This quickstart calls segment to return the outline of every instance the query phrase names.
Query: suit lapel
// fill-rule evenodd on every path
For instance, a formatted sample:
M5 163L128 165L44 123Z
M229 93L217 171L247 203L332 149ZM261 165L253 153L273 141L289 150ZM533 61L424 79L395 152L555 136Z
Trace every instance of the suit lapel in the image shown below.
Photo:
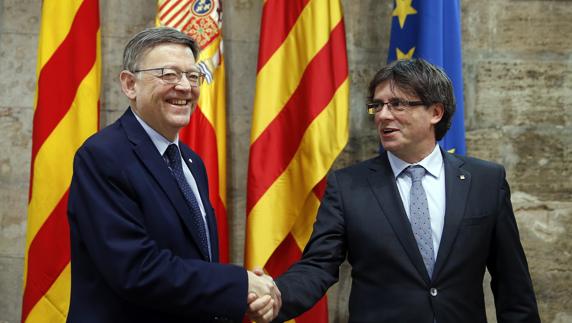
M179 188L177 182L170 172L164 160L143 128L138 122L130 109L122 116L121 121L128 138L132 142L134 152L155 179L177 211L178 215L190 233L198 249L206 261L208 257L199 246L199 237L191 221L189 208L182 193Z
M370 186L378 202L382 209L384 215L387 219L414 266L426 282L429 283L429 278L415 239L400 196L397 187L394 175L387 157L387 152L384 152L380 157L373 160L371 168L375 173L368 178Z
M444 226L441 240L434 270L434 277L438 277L439 272L442 269L456 239L458 232L459 226L464 215L471 182L471 174L462 168L463 161L452 155L442 150L443 160L444 160L445 178L446 206L445 211Z

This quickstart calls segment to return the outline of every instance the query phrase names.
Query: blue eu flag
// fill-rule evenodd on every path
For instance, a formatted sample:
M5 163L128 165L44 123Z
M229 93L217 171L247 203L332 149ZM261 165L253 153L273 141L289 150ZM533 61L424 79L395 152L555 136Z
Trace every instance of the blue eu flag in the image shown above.
M462 66L461 49L460 0L395 0L395 7L393 13L388 62L398 59L422 58L443 68L452 81L456 102L456 111L453 118L451 127L445 136L439 143L444 149L459 154L466 154L465 139Z

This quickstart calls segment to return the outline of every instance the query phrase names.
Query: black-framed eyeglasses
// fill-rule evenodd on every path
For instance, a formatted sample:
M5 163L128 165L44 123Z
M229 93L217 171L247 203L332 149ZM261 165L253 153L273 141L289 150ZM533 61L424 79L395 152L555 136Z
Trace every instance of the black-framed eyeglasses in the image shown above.
M183 74L184 74L192 87L198 87L204 82L205 78L205 74L201 72L197 71L188 71L184 72L174 68L160 67L161 68L156 68L142 69L133 71L133 73L146 72L156 71L160 71L160 75L152 74L156 77L159 78L166 83L171 84L179 84L181 81Z
M394 98L387 101L388 102L380 101L373 101L366 104L368 114L373 115L382 110L384 106L387 106L390 112L401 112L405 111L409 107L428 105L422 101L410 101L398 98Z

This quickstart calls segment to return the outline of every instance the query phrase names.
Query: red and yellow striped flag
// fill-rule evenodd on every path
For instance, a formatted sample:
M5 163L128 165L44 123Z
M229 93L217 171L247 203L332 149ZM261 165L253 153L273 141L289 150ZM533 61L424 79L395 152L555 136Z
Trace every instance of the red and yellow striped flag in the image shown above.
M301 256L301 252L309 239L316 214L325 186L325 176L348 140L348 105L349 85L344 26L340 0L266 0L263 8L255 99L252 124L247 196L246 268L263 267L273 276L279 275ZM299 322L327 322L327 306L325 298L312 309L295 320Z
M158 0L157 25L176 28L188 34L197 41L201 48L198 64L202 72L206 74L206 82L202 86L197 108L193 113L190 124L179 132L179 138L193 149L203 159L208 176L210 201L214 209L217 221L219 242L219 261L225 263L229 262L229 251L226 203L226 120L225 97L225 71L223 55L222 26L222 5L220 0Z
M75 152L86 138L97 131L99 121L100 69L100 28L98 0L74 0L70 1L44 0L42 4L42 17L39 41L37 73L38 77L33 125L32 153L27 230L27 246L25 255L24 286L22 313L22 322L65 322L69 306L70 286L70 241L67 219L67 202L72 173L72 165Z

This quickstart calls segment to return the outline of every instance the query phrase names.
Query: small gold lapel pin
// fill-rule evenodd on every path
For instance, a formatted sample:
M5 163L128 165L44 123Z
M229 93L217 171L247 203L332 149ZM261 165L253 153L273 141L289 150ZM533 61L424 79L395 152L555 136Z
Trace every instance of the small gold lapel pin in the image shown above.
M465 175L461 175L458 177L462 180L466 179L465 178Z

